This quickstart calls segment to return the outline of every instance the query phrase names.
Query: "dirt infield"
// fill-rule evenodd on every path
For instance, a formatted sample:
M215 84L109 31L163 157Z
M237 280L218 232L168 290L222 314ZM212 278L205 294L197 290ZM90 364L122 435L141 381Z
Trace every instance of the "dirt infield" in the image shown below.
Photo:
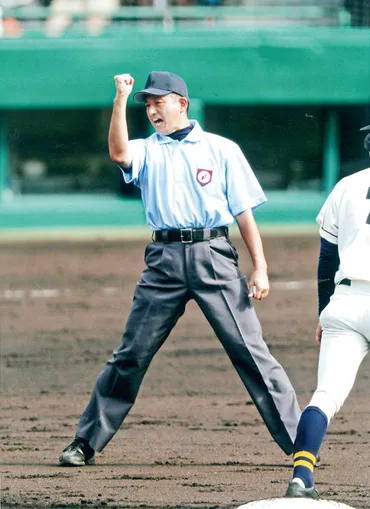
M120 340L136 283L143 268L144 241L102 242L0 245L0 325L2 344L2 411L1 415L2 507L64 507L175 508L230 509L251 501L282 496L290 476L291 458L285 456L271 439L231 364L208 324L194 303L190 303L185 314L149 368L135 406L117 434L92 467L66 469L58 466L58 455L73 437L79 417L87 401L96 377ZM266 340L272 352L285 367L297 392L302 407L307 404L316 383L316 366L318 351L314 343L314 332L317 320L315 275L319 240L315 237L269 237L264 239L272 290L268 299L256 305ZM332 423L322 448L322 465L316 472L317 487L323 497L363 509L370 507L370 457L369 383L370 361L369 355L361 366L355 386L344 407ZM240 254L240 265L244 272L250 272L250 263L245 250L236 235L235 242Z

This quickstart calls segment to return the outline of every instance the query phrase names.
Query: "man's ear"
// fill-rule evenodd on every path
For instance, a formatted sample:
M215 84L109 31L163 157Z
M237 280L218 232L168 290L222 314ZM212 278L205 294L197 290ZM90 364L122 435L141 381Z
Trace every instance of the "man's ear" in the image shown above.
M188 104L188 100L184 97L180 97L179 100L181 107L181 109L182 113L183 111L186 112L187 110Z

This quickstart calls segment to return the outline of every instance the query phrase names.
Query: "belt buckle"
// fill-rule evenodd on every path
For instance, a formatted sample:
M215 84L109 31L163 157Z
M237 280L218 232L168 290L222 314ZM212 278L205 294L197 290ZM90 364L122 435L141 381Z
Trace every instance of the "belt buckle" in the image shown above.
M187 228L185 229L180 229L180 240L181 242L186 244L189 243L193 243L193 229L191 228ZM185 240L186 235L189 233L190 234L188 240ZM185 234L185 237L184 236Z

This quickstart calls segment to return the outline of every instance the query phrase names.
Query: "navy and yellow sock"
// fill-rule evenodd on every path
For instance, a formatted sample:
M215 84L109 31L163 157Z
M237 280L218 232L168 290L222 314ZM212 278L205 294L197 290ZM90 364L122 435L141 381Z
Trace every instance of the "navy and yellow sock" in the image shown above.
M325 435L328 423L326 415L317 407L309 406L303 411L297 430L297 435L294 446L294 465L293 478L298 478L302 480L306 488L312 487L314 483L313 478L313 473L317 458L318 453Z
M294 463L293 465L294 469L293 474L293 478L300 478L303 482L306 488L309 488L313 486L313 474L314 468L316 464L316 456L310 452L302 450L303 451L296 452L293 457Z

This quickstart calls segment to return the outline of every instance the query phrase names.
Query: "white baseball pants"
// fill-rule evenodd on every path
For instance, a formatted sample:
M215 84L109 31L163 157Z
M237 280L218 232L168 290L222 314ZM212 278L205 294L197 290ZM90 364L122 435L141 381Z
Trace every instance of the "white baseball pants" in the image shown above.
M326 414L329 423L333 416L339 411L354 385L357 373L360 365L370 348L370 282L362 281L352 281L350 286L338 285L329 303L320 316L320 321L323 329L318 368L318 385L309 405L318 407Z

